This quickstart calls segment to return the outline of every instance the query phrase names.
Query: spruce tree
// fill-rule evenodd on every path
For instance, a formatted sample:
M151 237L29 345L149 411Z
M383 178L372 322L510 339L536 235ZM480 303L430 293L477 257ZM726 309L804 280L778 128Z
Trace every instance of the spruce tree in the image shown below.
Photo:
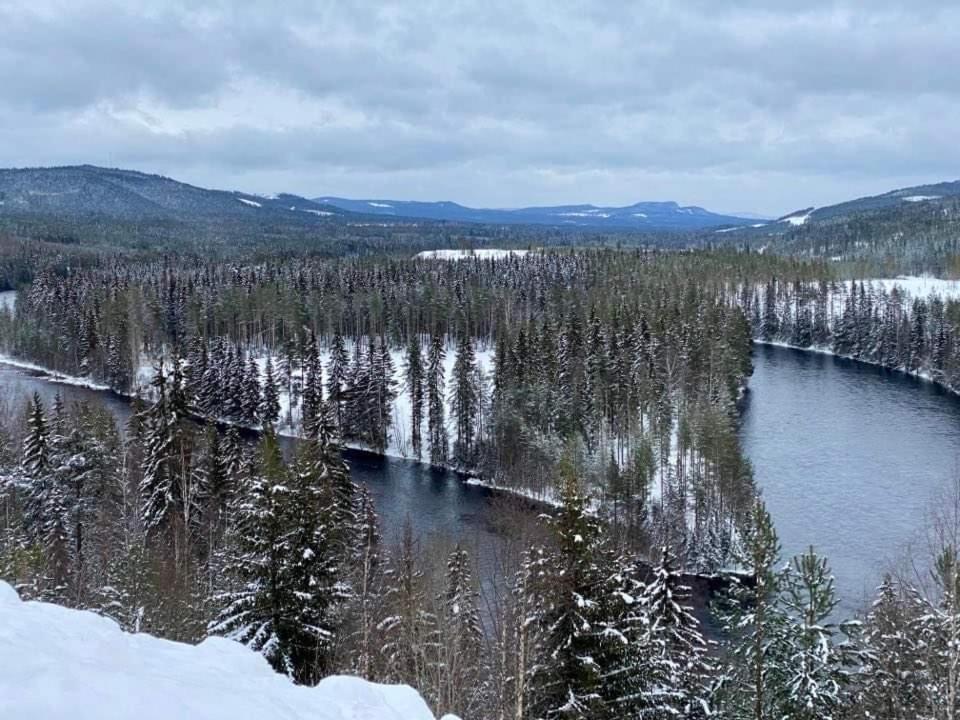
M485 698L485 674L483 670L483 636L478 609L478 593L474 585L468 553L458 545L448 557L446 573L446 587L438 604L440 609L438 620L441 635L438 650L439 680L437 690L437 706L440 711L452 713L462 717L473 717L482 711L481 703Z
M533 682L536 699L535 717L594 718L603 716L605 703L603 681L604 669L598 661L603 649L604 573L598 562L600 531L596 521L587 514L587 499L580 491L571 473L567 473L563 484L559 514L553 522L556 546L548 561L547 568L549 575L546 603L542 620L545 630L543 657Z
M406 387L410 397L411 407L411 440L413 453L419 459L422 455L422 426L425 376L424 375L423 358L419 335L411 333L406 355Z
M689 718L707 718L711 713L709 702L712 667L707 654L707 645L700 631L699 623L686 603L689 598L689 588L684 586L672 555L663 547L659 562L645 591L644 601L649 617L649 628L645 641L648 663L643 698L645 706L641 716L662 719L678 717Z
M430 462L437 465L445 464L448 457L448 440L446 426L444 398L445 394L445 371L444 367L445 349L442 335L434 334L431 340L428 356L427 376L428 434L430 449Z
M472 462L475 425L480 411L480 392L476 382L477 368L473 343L469 337L462 336L457 348L450 391L450 411L456 422L456 436L453 455L462 463Z
M275 425L279 419L280 413L279 392L276 379L275 380L272 359L268 354L266 361L263 385L262 400L259 413L260 419L263 425Z

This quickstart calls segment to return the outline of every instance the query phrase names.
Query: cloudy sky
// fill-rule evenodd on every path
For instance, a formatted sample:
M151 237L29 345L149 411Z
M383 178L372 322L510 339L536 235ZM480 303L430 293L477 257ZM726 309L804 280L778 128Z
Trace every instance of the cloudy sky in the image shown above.
M503 207L576 201L614 204L667 199L723 210L774 214L913 184L960 177L960 5L955 2L868 0L632 0L568 2L564 0L411 0L393 3L370 0L142 2L0 0L0 167L89 163L146 170L207 186L265 193L456 200L470 205Z

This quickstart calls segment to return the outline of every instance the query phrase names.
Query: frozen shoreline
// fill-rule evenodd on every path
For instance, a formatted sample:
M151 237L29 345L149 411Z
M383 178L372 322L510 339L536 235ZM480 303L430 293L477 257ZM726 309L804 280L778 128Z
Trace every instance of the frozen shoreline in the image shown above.
M367 453L377 456L409 461L456 474L464 484L474 487L480 487L497 494L516 496L531 503L552 507L559 507L559 501L555 498L543 497L523 489L506 487L483 479L475 468L468 469L447 465L438 465L422 458L406 454L390 445L383 451L378 451L359 443L348 442L343 444L344 449ZM0 352L0 365L6 365L34 373L40 378L53 383L79 387L99 392L111 393L118 397L132 400L136 395L132 393L122 393L108 386L88 379L61 373L31 362L22 360ZM221 425L258 433L264 431L261 425L246 425L219 418L216 422ZM300 439L301 435L288 425L278 427L277 434L282 437L293 439Z
M798 351L824 355L867 365L902 374L931 384L955 396L960 396L960 390L956 390L933 378L926 371L912 371L901 368L890 367L875 361L835 353L826 346L812 345L808 347L797 346L783 341L769 341L753 338L752 343L756 345L762 345L785 348Z

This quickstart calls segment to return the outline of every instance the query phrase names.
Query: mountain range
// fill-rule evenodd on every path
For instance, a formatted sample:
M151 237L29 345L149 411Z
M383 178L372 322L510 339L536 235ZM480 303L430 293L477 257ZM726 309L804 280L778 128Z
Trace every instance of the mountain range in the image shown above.
M278 226L299 227L306 231L318 223L390 224L401 225L420 222L544 226L590 230L629 231L665 231L722 234L733 242L742 236L779 235L801 228L808 230L854 218L875 218L956 202L960 197L960 181L921 185L823 207L804 208L774 220L761 220L754 216L724 215L693 206L682 206L674 202L641 202L623 207L597 206L585 204L507 209L477 209L447 201L425 202L378 199L351 199L329 196L310 198L287 193L266 196L236 191L212 190L180 182L162 175L84 165L46 168L0 169L0 219L33 217L78 219L111 218L137 223L152 221L204 222L209 225L224 222L253 227Z
M318 197L313 200L319 204L352 212L399 218L418 218L448 221L493 224L519 224L595 228L646 230L697 230L711 227L749 225L756 222L755 218L717 214L696 206L682 206L675 202L640 202L624 207L599 206L584 204L506 209L471 208L450 201L431 202L403 201L384 199L350 199L335 197Z
M681 206L674 202L644 202L624 207L598 207L591 205L574 205L512 209L473 209L451 202L419 202L388 200L354 200L331 197L311 199L287 193L265 196L235 191L212 190L191 185L158 175L85 165L47 168L0 169L0 214L63 216L102 216L134 221L140 219L216 220L227 218L244 218L280 222L343 219L357 222L388 219L401 223L423 220L481 224L542 225L604 229L663 230L699 230L713 227L750 224L756 220L709 212L703 208Z

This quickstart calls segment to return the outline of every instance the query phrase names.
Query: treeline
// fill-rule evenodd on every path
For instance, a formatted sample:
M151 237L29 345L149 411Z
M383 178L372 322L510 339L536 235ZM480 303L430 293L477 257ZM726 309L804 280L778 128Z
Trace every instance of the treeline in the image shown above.
M481 473L496 484L555 498L558 463L567 450L579 456L584 482L605 518L639 548L670 543L686 566L707 569L721 566L735 536L737 515L753 495L751 472L741 455L736 434L736 398L751 371L749 320L727 297L723 268L736 266L736 255L664 254L630 250L541 253L495 260L444 261L394 258L325 260L312 257L277 257L254 265L170 257L156 262L116 261L63 275L44 271L21 293L15 314L0 315L0 343L11 353L65 373L89 377L125 392L143 385L163 358L195 415L252 425L274 421L296 433L313 420L319 400L330 403L338 436L378 451L403 449L408 455ZM482 364L480 349L493 356Z
M945 516L934 544L932 586L924 590L887 578L864 622L835 622L836 599L826 560L809 551L783 566L775 531L761 501L752 503L733 557L753 578L731 577L732 589L713 609L722 634L708 638L692 612L677 562L668 548L658 552L653 567L629 549L590 511L572 460L560 469L560 508L536 528L515 527L503 546L501 583L480 584L465 547L424 548L408 528L396 544L384 544L370 497L348 477L326 408L292 456L285 457L270 426L255 446L185 420L182 400L172 388L160 383L153 404L139 409L122 435L102 409L81 405L48 409L34 396L23 419L3 428L0 573L24 595L105 613L126 628L192 642L217 633L245 643L298 683L313 684L329 673L351 672L377 681L408 683L420 690L437 713L454 712L465 718L754 718L950 718L959 710L960 582L954 539L960 516ZM182 474L187 457L195 471Z
M839 355L927 377L954 391L960 390L960 303L953 299L932 295L928 297L910 297L895 286L889 290L863 282L786 282L772 279L752 291L741 291L740 299L750 319L754 337L764 341L782 342L796 347L825 349Z

